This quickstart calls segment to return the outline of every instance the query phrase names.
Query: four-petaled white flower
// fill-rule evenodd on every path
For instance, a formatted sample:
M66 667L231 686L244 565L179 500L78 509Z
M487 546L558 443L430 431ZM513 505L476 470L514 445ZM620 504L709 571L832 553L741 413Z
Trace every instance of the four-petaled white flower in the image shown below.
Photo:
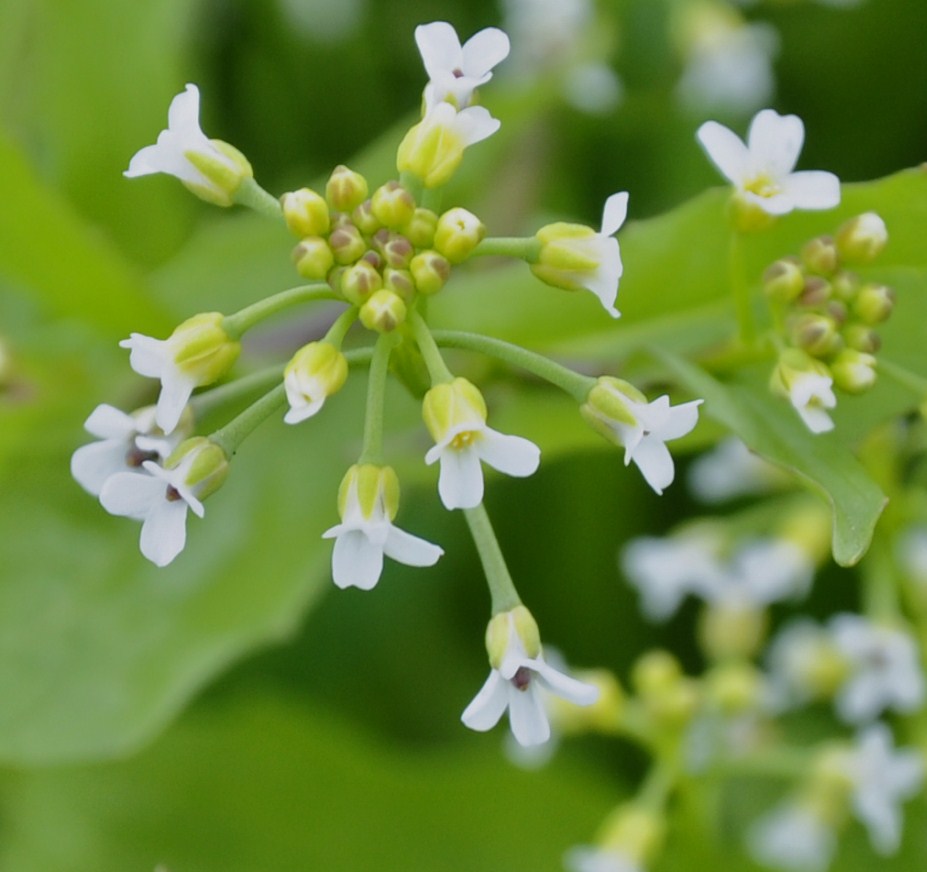
M164 173L175 177L204 200L223 206L231 205L232 195L243 179L252 176L251 168L244 156L226 143L208 139L199 127L199 90L194 84L187 84L184 91L174 97L169 107L168 128L160 133L156 144L144 147L133 156L124 175L131 178L156 173Z
M901 712L911 712L921 707L925 697L925 683L916 643L908 633L890 626L879 625L859 615L846 613L833 616L828 627L837 648L849 666L849 672L837 695L835 702L838 714L844 720L851 723L862 723L877 718L886 708Z
M854 813L866 826L873 848L882 855L897 853L901 841L902 823L901 802L917 794L924 779L924 759L914 748L894 750L891 732L885 724L879 723L870 726L859 735L856 746L849 756L848 774L853 784L851 800Z
M582 845L569 850L564 857L564 865L572 872L643 872L642 866L626 854L616 849L602 848Z
M823 872L829 865L836 849L837 839L833 829L812 806L793 800L788 800L755 822L747 833L747 846L752 856L763 865L795 872Z
M539 465L540 451L535 444L522 437L499 433L486 425L487 409L481 393L471 382L457 377L453 382L436 385L426 395L423 406L423 418L436 444L425 454L426 465L440 461L439 494L446 509L473 508L482 501L484 489L481 461L503 473L518 477L526 477L534 473Z
M537 745L547 741L550 736L549 720L541 693L542 689L578 705L591 705L599 696L598 688L572 678L554 669L544 660L533 619L523 606L514 610L496 615L487 634L488 641L495 635L496 651L492 642L488 643L492 668L487 681L462 714L461 719L466 726L477 731L487 731L497 724L504 712L508 709L510 726L515 739L523 746ZM531 628L526 632L524 615L528 616Z
M128 415L108 404L100 404L85 421L85 429L99 440L77 448L71 458L71 472L76 481L90 494L98 496L106 480L115 473L139 469L144 461L163 461L181 441L184 432L176 430L169 436L165 436L155 424L155 407L146 407Z
M310 342L297 351L285 368L284 377L285 392L290 407L283 420L289 424L297 424L320 411L328 397L340 390L347 378L348 368L346 359L340 350L332 343L323 340Z
M834 423L827 411L836 407L836 399L833 389L833 380L828 376L814 372L808 372L795 377L789 392L789 400L811 432L816 433L828 432L833 429Z
M415 27L415 39L430 80L425 90L425 102L428 110L444 100L463 110L470 105L474 90L491 79L493 68L509 55L510 45L508 37L503 31L493 27L484 29L473 35L462 47L454 27L447 22L439 21Z
M783 215L795 209L817 210L834 208L840 201L840 181L834 174L824 171L793 172L803 143L805 125L796 115L781 116L770 108L759 112L751 122L746 144L729 129L714 121L705 122L697 132L698 139L708 155L725 177L736 186L738 196L748 204L771 216Z
M394 526L392 522L398 508L399 491L398 480L391 467L353 466L345 476L339 495L339 508L342 521L325 532L323 538L335 538L332 560L333 580L340 589L354 586L369 591L376 585L382 572L384 555L406 565L420 567L434 565L444 552L441 548Z

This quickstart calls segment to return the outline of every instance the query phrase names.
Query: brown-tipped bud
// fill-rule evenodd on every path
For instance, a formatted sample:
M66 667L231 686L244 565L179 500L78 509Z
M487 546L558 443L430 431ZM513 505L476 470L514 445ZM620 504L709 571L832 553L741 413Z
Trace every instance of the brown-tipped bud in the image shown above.
M805 281L798 301L804 306L811 307L817 307L822 305L832 296L832 289L831 285L827 280L817 276L810 276Z
M280 199L283 215L288 228L295 235L300 238L324 236L330 229L331 221L328 206L325 200L317 193L308 188L304 188L283 194Z
M371 266L379 272L381 271L384 264L383 258L381 256L378 252L372 249L368 249L362 256L361 260L365 261L371 265Z
M848 317L848 310L845 304L838 300L831 299L824 307L825 312L838 326L842 326L846 321Z
M421 249L432 248L438 219L435 212L419 206L414 212L409 222L402 228L402 232L416 248Z
M833 320L825 315L813 313L806 313L793 320L790 326L792 344L818 358L824 358L840 350L843 345L843 340Z
M403 227L412 219L416 206L414 198L402 185L395 181L390 181L383 185L375 191L371 199L371 210L373 214L380 223L388 228L397 230Z
M849 263L865 265L871 263L881 253L888 241L887 229L883 220L875 212L868 212L852 218L839 228L836 235L836 243L841 257Z
M342 212L350 212L358 206L368 197L368 183L364 177L343 165L339 165L333 171L326 185L326 198L333 209Z
M302 240L293 250L292 258L298 272L303 277L312 281L324 280L327 276L334 263L333 253L327 242L320 237L310 237Z
M409 264L415 252L411 242L404 236L389 231L384 228L377 232L373 240L377 250L382 256L385 265L396 269L407 269Z
M863 322L870 325L882 322L889 317L894 307L895 299L895 293L891 288L880 284L867 284L860 289L853 303L853 312Z
M763 274L763 287L766 294L771 300L785 304L793 301L803 292L805 282L803 273L797 260L790 258L783 258L770 265Z
M856 394L862 393L870 389L876 381L876 359L873 355L852 349L843 349L830 364L834 385L847 393Z
M366 199L351 212L352 221L361 232L368 237L372 237L382 226L382 224L373 213L370 199Z
M343 266L334 266L329 272L326 278L327 282L333 291L340 294L343 275L347 268Z
M365 240L356 226L350 223L343 223L334 229L329 237L329 245L332 251L334 259L338 264L345 265L354 263L363 255L367 248Z
M424 295L431 295L439 292L449 278L451 267L447 259L436 251L426 250L413 257L410 263L410 271L413 277L417 291Z
M839 263L839 256L837 246L833 237L826 235L812 239L804 245L801 252L801 259L808 269L815 273L825 276L830 276L837 270Z
M442 214L437 223L434 240L434 248L442 254L453 264L462 263L485 236L486 228L477 216L465 209L457 207Z
M379 272L366 260L361 260L346 269L341 278L341 291L348 300L358 306L363 305L371 295L382 287L382 278Z
M844 270L840 270L831 278L831 285L833 294L836 298L846 303L854 300L860 286L860 282L858 276L851 272Z
M415 295L416 290L413 277L410 271L386 267L383 271L383 276L384 288L391 291L399 296L407 303L411 302Z
M363 325L369 329L382 333L390 332L405 321L407 313L407 308L404 301L396 294L384 288L373 293L364 305L360 308L359 317Z
M855 323L846 326L842 332L846 346L851 349L870 354L877 353L881 347L881 338L873 329L863 324Z

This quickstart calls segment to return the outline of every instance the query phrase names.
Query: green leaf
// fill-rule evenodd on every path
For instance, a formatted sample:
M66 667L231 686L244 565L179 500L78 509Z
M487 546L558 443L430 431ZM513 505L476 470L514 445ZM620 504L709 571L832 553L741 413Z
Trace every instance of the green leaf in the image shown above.
M835 560L843 566L853 565L863 556L871 540L875 525L886 503L886 498L854 456L835 434L811 434L788 404L771 395L761 380L743 375L723 383L684 359L660 352L659 357L678 380L695 395L705 399L703 413L721 422L761 456L795 473L829 502L834 517L832 546Z

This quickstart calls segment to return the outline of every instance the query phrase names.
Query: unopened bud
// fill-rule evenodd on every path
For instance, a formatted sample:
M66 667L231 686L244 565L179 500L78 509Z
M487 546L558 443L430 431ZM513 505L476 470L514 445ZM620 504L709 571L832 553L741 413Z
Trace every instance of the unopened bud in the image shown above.
M801 251L801 259L810 271L823 276L830 276L835 272L839 264L839 257L836 243L833 237L826 235L812 239L804 245Z
M804 289L804 275L798 262L791 258L784 258L773 263L765 271L763 277L763 288L769 299L785 304L795 300Z
M396 181L390 181L378 188L374 193L371 199L371 211L378 221L384 226L391 229L398 230L410 221L414 213L416 206L415 201L410 192Z
M365 240L356 226L350 223L343 223L334 229L329 237L329 244L336 262L342 265L353 264L362 256L367 247Z
M280 197L283 214L288 228L299 238L323 236L329 232L331 222L327 203L320 195L308 188L303 188L296 191L285 193Z
M853 273L846 270L840 270L831 279L831 285L834 297L845 303L852 301L855 298L860 285L858 276Z
M359 306L366 302L371 295L382 287L382 278L379 272L366 260L361 260L347 268L341 277L341 291L347 300Z
M883 250L888 240L888 233L884 221L875 212L868 212L852 218L839 228L836 235L836 243L842 258L849 263L863 265L871 263Z
M293 249L292 258L299 274L306 279L313 281L322 280L326 278L335 261L332 251L327 241L320 237L309 237L304 239Z
M741 659L752 657L760 648L766 637L767 617L765 610L748 604L742 605L738 604L710 603L705 606L699 617L698 634L700 645L710 659L719 662L732 658Z
M870 325L882 322L890 316L895 304L895 293L891 288L880 284L867 284L860 289L853 304L854 314L863 322Z
M189 487L197 499L203 500L220 488L228 476L229 468L228 457L220 446L206 437L198 436L183 441L165 461L165 468L174 469L183 466L184 470L183 483Z
M416 290L423 295L432 295L441 290L450 276L451 266L447 259L437 251L427 250L418 254L410 260L409 268L415 283Z
M380 289L371 295L360 309L359 318L363 325L369 329L382 333L390 332L405 320L407 313L407 308L402 298L390 290Z
M848 348L840 352L830 364L831 371L835 386L848 393L857 394L865 392L873 386L877 378L876 369L876 359L873 355Z
M833 320L825 315L812 313L805 313L796 318L791 325L791 336L793 344L815 357L823 358L840 350L843 344L843 340Z
M452 265L466 260L485 235L486 229L484 224L472 213L465 209L457 207L442 214L438 220L434 240L434 248L447 258Z
M382 256L385 265L397 269L407 269L415 252L411 242L404 236L393 233L384 228L376 233L373 240L376 247Z
M803 306L812 307L820 306L828 300L832 294L832 288L830 283L825 279L818 276L810 276L805 281L798 299Z
M366 199L353 210L351 214L352 220L361 233L371 238L382 226L381 222L377 219L372 210L371 200Z
M707 693L708 699L716 705L724 714L735 715L755 710L761 701L763 686L762 676L753 664L742 661L732 661L716 666L706 674Z
M438 219L436 213L429 209L418 207L414 212L409 222L402 228L402 232L417 249L426 249L432 247Z
M597 841L605 854L621 858L619 862L608 861L594 868L591 864L588 868L635 869L649 868L663 849L666 831L666 821L663 815L641 805L628 803L619 806L611 812L602 825Z
M383 287L393 292L403 299L406 303L411 302L415 294L416 290L413 278L411 272L407 270L397 269L386 267L383 271Z
M876 331L863 324L855 323L846 326L843 330L842 334L847 347L862 352L873 354L877 353L881 347L881 338Z
M642 696L649 696L662 693L675 686L683 677L682 669L678 661L670 652L660 649L655 649L642 654L633 665L630 678L632 686L636 692Z
M368 197L368 183L363 176L343 165L339 165L333 171L326 185L326 198L333 209L340 212L350 212L358 206Z

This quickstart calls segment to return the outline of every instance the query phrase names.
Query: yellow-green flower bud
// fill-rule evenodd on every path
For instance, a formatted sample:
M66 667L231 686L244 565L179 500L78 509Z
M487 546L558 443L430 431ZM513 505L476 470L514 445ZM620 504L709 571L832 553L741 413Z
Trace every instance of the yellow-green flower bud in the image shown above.
M411 219L402 229L403 235L418 249L425 249L433 247L433 241L438 219L436 213L429 209L419 207L415 209Z
M732 224L739 232L746 233L760 232L769 228L775 223L777 216L769 213L758 205L742 196L739 192L735 192L729 202L729 213Z
M488 624L486 632L486 647L491 666L495 669L499 669L509 650L513 633L528 658L537 658L541 653L541 644L538 626L530 611L522 604L511 610L494 615Z
M804 245L801 251L801 259L810 271L823 276L830 276L835 272L839 264L839 257L836 243L833 237L825 235L811 240Z
M802 292L804 288L804 275L798 262L791 258L784 258L775 262L766 269L763 276L763 287L768 298L779 303L786 304L796 299Z
M755 710L762 701L763 683L762 675L753 664L741 661L720 664L706 674L707 698L727 715L735 715Z
M842 334L847 347L864 353L873 354L877 353L881 347L881 339L877 332L863 324L855 323L848 325L843 329Z
M221 156L215 156L205 151L190 150L183 155L209 182L209 186L196 184L179 177L181 182L193 193L202 199L213 204L225 207L231 206L234 202L234 196L244 180L253 178L253 170L247 158L235 147L221 140L208 140Z
M863 322L870 325L882 322L890 316L895 304L895 295L893 290L885 285L877 284L867 284L860 289L853 303L853 312Z
M793 344L815 357L823 358L835 353L841 349L844 341L833 319L823 314L805 313L798 317L792 322L790 331Z
M590 426L609 441L615 444L622 444L613 423L617 422L632 426L638 425L637 419L624 400L646 405L648 399L631 384L623 380L608 376L601 376L587 395L586 401L580 408L580 413Z
M298 273L303 277L312 281L324 280L335 263L333 252L326 240L320 237L309 237L304 239L293 248L292 257Z
M830 368L835 386L848 393L855 394L863 393L873 387L877 378L876 371L876 358L870 354L847 348L840 352L830 364Z
M206 437L198 436L183 441L166 460L164 465L166 469L175 469L185 461L185 472L182 482L189 487L196 498L202 500L218 490L227 478L229 470L228 458L221 447Z
M637 693L643 696L650 696L663 693L672 688L683 678L683 672L678 660L668 651L660 649L653 649L640 656L633 665L630 677L632 686Z
M343 165L339 165L333 171L326 185L326 199L333 209L340 212L350 212L362 203L368 197L368 184L366 179L360 174Z
M361 233L368 237L372 237L382 226L382 225L373 213L371 199L366 199L353 210L351 214L351 218L355 226L359 229Z
M323 340L310 342L297 351L284 370L284 384L290 408L284 419L288 423L297 423L317 413L322 407L327 398L341 389L346 380L348 372L347 362L340 350L331 343Z
M851 302L855 298L859 288L859 278L853 273L846 270L839 270L831 279L831 285L834 297L839 300L845 303Z
M201 385L211 384L226 374L239 356L241 344L230 337L223 326L224 316L217 312L198 314L179 325L168 340L174 366L184 374L195 377L196 384Z
M385 265L395 269L407 269L415 251L412 244L406 237L383 228L376 233L373 241L377 251L381 254Z
M663 849L666 830L666 822L664 816L640 805L630 803L619 806L611 812L604 822L595 841L607 852L612 852L627 859L629 867L638 868L649 868Z
M462 424L471 422L478 426L486 422L487 410L484 398L478 388L466 379L459 377L450 382L437 384L428 391L423 402L423 418L427 428L436 443L441 443L452 429L457 429Z
M587 287L578 280L577 274L591 274L600 268L600 258L596 249L591 243L599 236L593 228L583 225L558 222L541 228L535 235L541 244L537 262L530 264L530 269L539 279L552 286L571 291L579 290Z
M438 252L431 250L425 250L414 256L410 262L409 269L413 277L417 291L424 295L433 295L442 289L450 276L451 266L447 259Z
M383 271L383 287L388 290L396 294L407 303L411 302L415 295L416 290L413 278L410 271L402 269L395 269L387 266Z
M727 604L720 602L706 604L699 616L698 635L700 644L709 659L717 662L732 658L749 658L756 654L765 640L768 623L767 615L765 609L747 604Z
M329 236L329 245L332 251L334 259L339 265L347 265L355 263L364 253L367 249L367 244L357 227L350 223L343 223L336 227Z
M382 333L390 332L406 320L407 308L402 298L392 291L384 289L380 289L371 295L367 301L361 306L359 314L360 321L366 328Z
M409 172L421 179L426 188L438 187L446 182L452 177L462 160L465 146L463 140L449 127L435 123L427 117L411 128L401 142L397 152L397 168L400 173Z
M599 692L597 699L592 704L581 706L556 696L552 695L549 702L551 718L556 724L559 731L565 734L578 734L589 731L593 731L606 734L614 734L620 730L625 711L626 699L624 691L615 676L606 669L577 670L573 675L577 680L597 688Z
M452 264L462 263L485 236L486 230L485 225L474 214L463 208L457 207L443 213L437 221L434 239L434 248Z
M832 294L832 286L827 280L818 276L810 276L805 281L798 299L801 305L809 307L814 307L821 306L831 298Z
M398 511L400 495L400 488L398 478L392 467L369 464L352 465L344 476L339 489L338 506L340 517L345 518L348 501L352 496L352 488L356 488L353 494L364 518L368 520L373 517L378 505L382 505L387 519L393 521Z
M375 267L371 265L369 261L362 259L346 269L341 278L341 291L348 300L356 305L361 306L377 291L382 287L382 277Z
M371 199L371 209L372 213L379 223L388 228L396 230L400 229L412 219L416 206L414 199L410 193L396 181L390 181L378 188L374 193Z
M888 239L887 229L883 220L875 212L867 212L853 218L842 225L837 231L836 241L841 257L849 263L864 265L873 262L884 249Z
M328 206L324 198L314 191L308 188L303 188L296 191L285 193L280 198L284 218L289 229L299 238L323 236L329 232L331 221Z

